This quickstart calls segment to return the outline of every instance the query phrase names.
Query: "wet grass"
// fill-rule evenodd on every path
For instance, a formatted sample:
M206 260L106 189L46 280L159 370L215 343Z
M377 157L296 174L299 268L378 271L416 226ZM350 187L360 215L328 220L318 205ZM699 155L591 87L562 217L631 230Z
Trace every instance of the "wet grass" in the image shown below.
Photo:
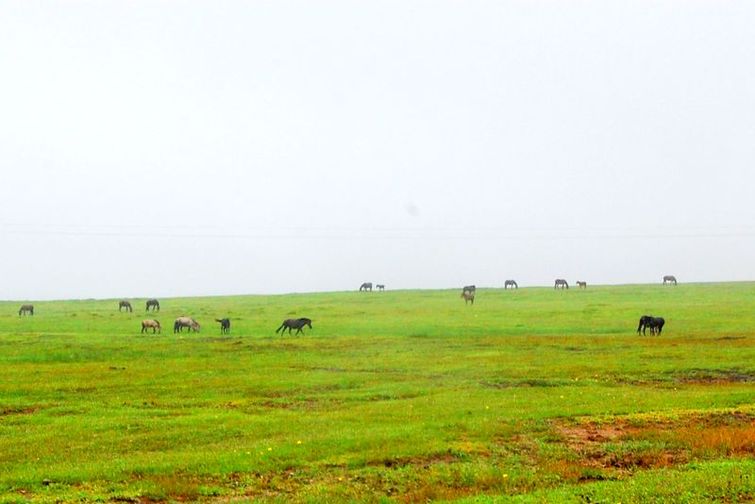
M18 303L0 302L0 502L53 501L155 502L244 499L296 501L424 502L428 500L506 501L510 500L557 501L645 502L683 495L688 502L755 499L752 480L755 430L755 318L755 283L689 285L592 287L582 291L479 289L475 306L465 306L457 291L415 291L169 299L161 300L163 334L140 334L143 300L134 300L135 313L118 313L117 300L36 302L34 317L18 317ZM661 337L639 336L634 332L640 314L662 315L668 321ZM296 337L273 333L283 318L312 317L314 329ZM193 315L202 325L201 333L172 334L171 321L179 315ZM233 333L222 336L213 318L230 317Z

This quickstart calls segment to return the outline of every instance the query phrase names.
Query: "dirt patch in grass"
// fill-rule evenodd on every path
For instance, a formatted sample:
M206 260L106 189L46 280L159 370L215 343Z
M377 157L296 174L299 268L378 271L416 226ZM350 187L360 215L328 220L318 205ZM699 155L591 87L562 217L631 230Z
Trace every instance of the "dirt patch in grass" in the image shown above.
M557 380L535 379L525 379L523 380L507 380L492 382L487 381L485 382L481 382L481 385L486 388L502 389L522 387L558 387L573 383Z
M619 418L610 423L585 422L574 424L559 422L553 426L561 440L576 456L571 462L556 461L564 466L551 468L567 477L580 477L589 473L586 469L629 471L637 469L664 468L686 463L694 459L703 459L738 456L755 456L755 414L735 411L708 415L692 415L679 419L664 421L633 422L626 418ZM611 474L598 472L592 474L599 479Z
M753 372L736 369L703 369L695 368L671 374L675 382L686 384L714 384L737 383L751 383L755 382L755 373Z
M41 409L41 408L37 406L17 407L4 407L0 406L0 417L8 416L13 415L27 415L32 414Z

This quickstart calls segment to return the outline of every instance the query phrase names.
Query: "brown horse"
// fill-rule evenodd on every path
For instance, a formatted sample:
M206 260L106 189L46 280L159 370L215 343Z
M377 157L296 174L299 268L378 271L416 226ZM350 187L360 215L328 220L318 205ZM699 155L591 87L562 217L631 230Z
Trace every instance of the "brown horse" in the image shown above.
M464 299L465 301L465 305L466 305L471 302L472 306L474 304L475 294L475 292L463 291L460 297Z
M18 311L19 316L28 314L30 315L34 315L34 306L30 304L25 304L20 307L19 312Z
M151 320L143 320L141 324L142 328L141 329L141 333L144 333L148 328L152 328L153 334L157 331L159 334L161 331L161 326L159 321L149 319Z
M188 328L189 331L200 332L200 324L190 317L183 316L178 318L174 322L174 333L182 332L184 327Z
M132 306L130 302L126 300L123 300L119 301L119 311L120 313L124 307L128 312L133 312L133 310Z

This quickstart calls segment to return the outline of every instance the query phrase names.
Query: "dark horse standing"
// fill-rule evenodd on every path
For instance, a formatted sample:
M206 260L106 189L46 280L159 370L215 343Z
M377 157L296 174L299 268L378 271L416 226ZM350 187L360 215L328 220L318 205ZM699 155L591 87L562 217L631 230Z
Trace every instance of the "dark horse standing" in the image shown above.
M649 328L652 334L660 335L665 324L665 320L661 317L655 317L647 315L644 315L640 318L637 330L638 335L641 330L643 335L647 334L645 331Z
M506 280L504 283L504 289L510 288L509 287L518 289L518 285L516 281L514 280Z
M285 333L287 328L290 335L292 329L296 329L296 334L302 333L303 326L307 326L312 330L312 320L307 318L299 318L297 319L288 319L284 320L279 328L274 332L278 333L282 328L283 332L281 334Z
M19 316L28 314L30 315L34 315L34 306L30 304L25 304L20 307L19 312L18 311Z
M663 283L665 286L668 282L669 284L673 283L673 285L677 285L677 279L672 275L666 275L664 276L663 277Z
M221 334L226 334L230 332L230 326L231 326L229 318L223 318L221 319L215 319L215 321L220 323L221 329Z
M580 288L586 288L587 286L587 285L586 281L576 281L577 286Z
M146 311L150 311L150 307L153 311L160 311L160 305L158 300L156 299L150 299L146 301Z
M385 285L383 284L376 284L375 286L376 290L380 291L384 291L385 289Z
M371 293L373 286L371 282L365 282L360 285L359 289L360 293L362 291L370 291Z
M133 312L133 310L132 306L130 302L126 300L123 300L119 301L119 311L120 313L124 307L128 312Z
M564 289L564 288L569 289L569 285L565 279L557 279L555 280L554 289L555 289L559 288Z

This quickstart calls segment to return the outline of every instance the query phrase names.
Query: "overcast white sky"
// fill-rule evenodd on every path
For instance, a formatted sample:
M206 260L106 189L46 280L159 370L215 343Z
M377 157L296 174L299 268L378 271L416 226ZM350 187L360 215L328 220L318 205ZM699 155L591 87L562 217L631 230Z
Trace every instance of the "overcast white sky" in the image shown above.
M376 1L372 2L0 1L0 299L24 299L260 293L356 289L363 280L386 284L388 289L502 285L510 277L525 285L551 285L555 277L599 283L659 282L663 274L676 274L680 281L755 280L755 1Z

